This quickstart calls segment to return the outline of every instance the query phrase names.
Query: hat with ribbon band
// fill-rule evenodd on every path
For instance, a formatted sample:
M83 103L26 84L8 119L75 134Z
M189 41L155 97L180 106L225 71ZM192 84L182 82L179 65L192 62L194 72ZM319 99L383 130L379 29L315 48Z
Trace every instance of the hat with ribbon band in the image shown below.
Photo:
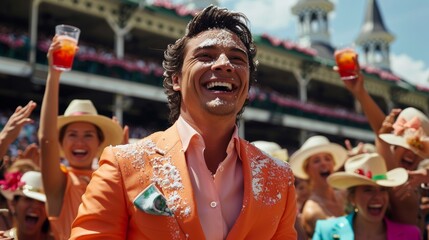
M401 111L392 127L394 129L392 133L379 134L379 137L384 141L389 144L403 147L412 151L423 158L429 158L429 120L425 114L413 107L409 107Z
M344 172L336 172L327 177L327 181L332 187L340 189L346 189L351 187L365 185L389 187L395 187L404 184L408 179L408 172L403 168L397 168L387 171L385 160L377 153L363 153L347 159L344 166L345 170Z
M104 136L104 141L100 145L99 156L104 148L109 145L117 145L121 143L123 138L123 131L120 125L114 122L112 119L102 115L98 115L98 113L92 101L84 99L75 99L70 103L65 112L64 115L58 117L58 128L59 130L68 124L76 122L86 122L91 123L99 127L102 132ZM65 157L62 149L61 151L61 156Z

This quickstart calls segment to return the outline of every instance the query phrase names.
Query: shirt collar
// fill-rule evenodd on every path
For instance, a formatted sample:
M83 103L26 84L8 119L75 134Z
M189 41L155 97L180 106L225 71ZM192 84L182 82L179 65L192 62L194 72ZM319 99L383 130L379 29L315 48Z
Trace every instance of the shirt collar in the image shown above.
M186 152L189 146L191 141L194 136L200 138L198 139L202 139L201 135L188 123L187 123L185 119L180 116L179 117L177 121L177 129L182 143L183 149ZM227 148L227 154L234 150L234 146L238 154L240 153L239 149L240 143L239 145L239 140L238 129L237 125L235 125L233 134ZM203 145L204 145L204 141L201 141Z

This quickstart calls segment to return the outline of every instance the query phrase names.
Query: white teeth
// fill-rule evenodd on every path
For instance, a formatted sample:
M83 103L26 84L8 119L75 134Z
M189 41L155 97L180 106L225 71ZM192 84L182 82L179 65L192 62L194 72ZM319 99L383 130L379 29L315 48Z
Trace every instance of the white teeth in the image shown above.
M207 83L207 88L210 89L214 87L225 87L229 90L232 90L232 84L224 82L212 82L208 84Z
M35 213L28 213L27 215L31 217L37 217L39 216Z
M405 159L406 158L402 159L404 161L409 163L413 163L413 160Z
M382 206L382 204L372 204L368 206L371 208L381 208Z
M87 151L83 150L74 150L75 153L84 153Z

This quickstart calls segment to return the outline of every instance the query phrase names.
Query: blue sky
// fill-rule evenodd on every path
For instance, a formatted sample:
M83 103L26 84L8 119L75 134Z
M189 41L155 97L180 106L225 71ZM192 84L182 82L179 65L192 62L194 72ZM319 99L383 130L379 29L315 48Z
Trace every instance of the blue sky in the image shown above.
M391 67L394 73L400 76L404 79L414 84L418 84L429 87L429 22L427 18L429 11L429 1L415 0L377 0L386 28L395 36L395 40L391 44ZM245 13L250 20L251 26L254 33L259 34L265 33L283 39L297 41L297 35L296 27L297 21L295 16L291 14L290 9L298 0L218 0L220 6ZM353 43L360 31L365 14L367 0L331 0L335 6L334 10L329 15L331 39L333 46L339 46ZM177 3L183 2L183 0L173 0Z

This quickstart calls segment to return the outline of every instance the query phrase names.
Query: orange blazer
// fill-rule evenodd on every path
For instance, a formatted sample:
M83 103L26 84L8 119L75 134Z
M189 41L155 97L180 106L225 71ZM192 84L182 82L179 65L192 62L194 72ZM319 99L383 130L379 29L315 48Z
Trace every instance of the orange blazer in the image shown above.
M205 239L198 215L192 187L186 164L185 156L176 126L174 125L164 132L157 132L136 143L106 148L101 156L99 169L95 171L84 195L77 216L72 226L71 239ZM239 147L240 151L239 155L242 162L244 182L244 193L242 210L234 225L228 234L227 239L292 239L298 239L294 226L297 211L296 204L294 182L294 176L288 164L268 157L248 142L241 139ZM154 185L165 200L171 214L159 215L140 210L133 202L150 185Z

